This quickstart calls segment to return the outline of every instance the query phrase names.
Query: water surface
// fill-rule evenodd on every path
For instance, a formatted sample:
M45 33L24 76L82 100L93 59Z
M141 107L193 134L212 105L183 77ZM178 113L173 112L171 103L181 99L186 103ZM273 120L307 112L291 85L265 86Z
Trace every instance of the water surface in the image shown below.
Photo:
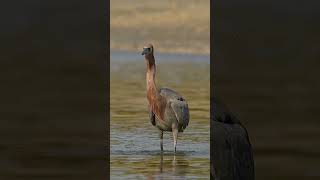
M110 99L111 113L110 133L111 137L111 153L110 157L111 167L111 179L209 179L209 165L210 161L209 148L210 132L209 134L210 82L210 77L209 56L184 55L164 54L156 54L157 72L157 81L158 87L168 87L174 89L183 95L187 99L190 110L190 122L185 132L179 134L176 154L173 153L173 145L172 134L169 132L164 133L164 153L160 152L159 138L157 129L151 124L148 118L145 77L145 62L143 57L139 52L135 53L113 52L112 50L111 55Z

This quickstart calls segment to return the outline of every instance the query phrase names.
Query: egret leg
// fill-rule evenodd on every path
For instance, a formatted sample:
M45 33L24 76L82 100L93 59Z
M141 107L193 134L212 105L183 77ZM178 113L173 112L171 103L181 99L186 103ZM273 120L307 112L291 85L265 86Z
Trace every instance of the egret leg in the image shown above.
M172 130L173 134L174 146L174 151L176 154L176 149L178 134L178 129L177 128L173 128Z
M162 153L163 151L163 131L161 130L159 130L160 143L160 147Z

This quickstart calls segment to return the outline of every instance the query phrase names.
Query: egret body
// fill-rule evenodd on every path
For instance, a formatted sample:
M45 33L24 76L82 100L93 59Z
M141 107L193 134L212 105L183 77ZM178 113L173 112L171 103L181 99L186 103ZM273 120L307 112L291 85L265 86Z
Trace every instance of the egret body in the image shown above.
M155 81L156 69L154 54L154 50L153 45L149 44L143 48L142 56L144 55L146 63L146 82L147 94L149 113L149 118L152 125L157 127L159 131L160 145L161 151L163 151L163 131L167 131L172 132L174 142L174 152L176 152L176 148L178 135L178 132L183 132L188 125L189 121L189 110L188 105L186 101L180 94L173 90L168 88L157 88Z

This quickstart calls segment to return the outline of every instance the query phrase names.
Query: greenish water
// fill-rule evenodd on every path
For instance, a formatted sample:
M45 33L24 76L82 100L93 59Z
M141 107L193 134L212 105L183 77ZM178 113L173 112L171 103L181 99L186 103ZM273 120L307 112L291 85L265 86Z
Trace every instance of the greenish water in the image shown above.
M177 154L173 155L173 147L172 136L170 132L164 133L164 154L160 153L159 141L157 129L151 124L148 118L145 78L145 62L142 56L138 53L127 53L111 52L110 103L111 113L110 132L111 138L110 163L111 179L209 179L210 147L209 116L210 112L210 77L209 56L176 55L156 54L157 72L156 76L158 87L168 87L174 89L183 95L188 102L191 116L189 125L185 131L178 136Z

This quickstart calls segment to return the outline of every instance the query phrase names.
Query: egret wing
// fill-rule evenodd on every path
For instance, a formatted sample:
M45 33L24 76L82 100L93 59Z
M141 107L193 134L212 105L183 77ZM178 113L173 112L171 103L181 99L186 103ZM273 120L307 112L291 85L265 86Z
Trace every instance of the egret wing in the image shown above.
M189 121L189 112L188 105L186 101L176 100L172 101L171 102L171 107L174 112L177 119L180 125L181 123L184 130L188 125Z

